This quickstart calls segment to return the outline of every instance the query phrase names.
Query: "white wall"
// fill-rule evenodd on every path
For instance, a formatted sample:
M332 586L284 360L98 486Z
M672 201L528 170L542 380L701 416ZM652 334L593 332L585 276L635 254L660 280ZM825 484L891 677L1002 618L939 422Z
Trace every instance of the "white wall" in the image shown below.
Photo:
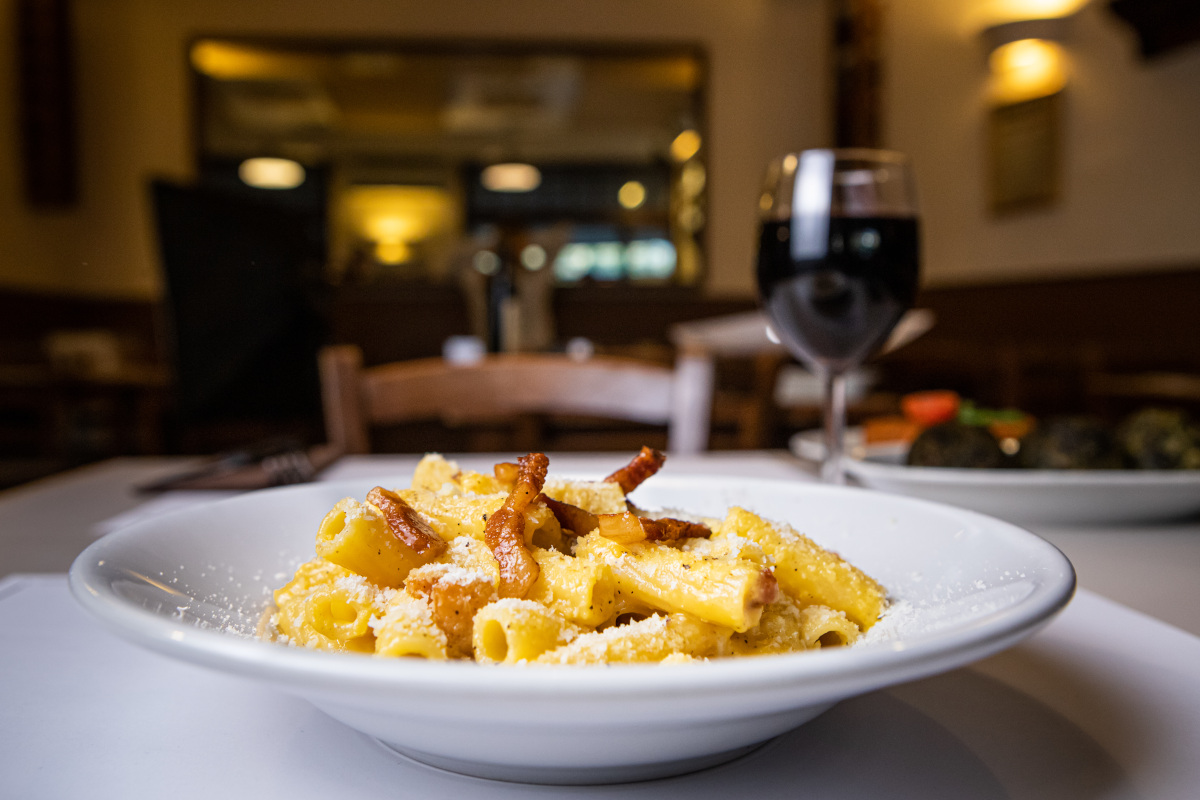
M710 60L709 128L710 164L709 291L719 294L749 294L759 185L766 160L785 150L824 144L828 125L826 90L828 24L824 0L507 0L489 3L476 0L340 0L335 4L322 0L74 0L79 60L83 198L77 210L44 218L23 208L16 188L16 138L10 73L2 71L5 117L0 124L0 285L133 297L156 297L160 284L145 183L151 175L187 176L192 158L191 96L185 57L185 43L194 34L435 37L483 39L700 42L708 48ZM4 0L2 31L9 38L13 0Z
M911 0L889 4L886 110L888 146L909 152L915 160L925 216L925 282L936 285L1096 274L1178 266L1200 267L1200 44L1149 64L1139 59L1133 34L1096 0L1076 17L1072 38L1065 43L1071 72L1064 100L1062 200L1055 206L994 219L986 209L985 136L987 67L977 30L977 8L960 0Z

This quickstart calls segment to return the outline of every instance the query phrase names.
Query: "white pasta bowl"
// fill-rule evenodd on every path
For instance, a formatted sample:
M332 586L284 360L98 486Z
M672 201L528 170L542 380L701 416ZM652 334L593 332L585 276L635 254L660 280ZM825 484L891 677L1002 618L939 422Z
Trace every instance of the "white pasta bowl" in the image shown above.
M81 604L117 634L160 653L261 682L263 691L284 691L308 700L331 716L424 763L482 777L546 783L593 783L637 780L682 773L730 759L818 715L841 699L958 667L1011 646L1043 625L1070 600L1076 580L1070 562L1054 547L1019 527L965 510L873 491L765 480L657 476L636 491L635 500L644 507L677 508L716 517L735 504L791 525L856 564L887 587L894 608L862 642L850 647L783 655L669 665L521 667L313 652L253 638L273 588L286 583L295 567L312 556L316 527L329 508L346 495L362 498L373 485L407 485L407 479L318 484L258 492L142 522L98 540L78 557L70 572L71 589Z

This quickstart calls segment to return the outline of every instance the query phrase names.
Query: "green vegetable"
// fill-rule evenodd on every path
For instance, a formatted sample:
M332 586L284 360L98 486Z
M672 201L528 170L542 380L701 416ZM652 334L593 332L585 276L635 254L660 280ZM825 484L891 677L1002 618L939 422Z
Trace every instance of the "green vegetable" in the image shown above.
M996 422L1016 422L1026 417L1024 413L1016 409L989 409L977 407L973 401L965 400L960 405L957 421L961 424L971 426L984 427Z

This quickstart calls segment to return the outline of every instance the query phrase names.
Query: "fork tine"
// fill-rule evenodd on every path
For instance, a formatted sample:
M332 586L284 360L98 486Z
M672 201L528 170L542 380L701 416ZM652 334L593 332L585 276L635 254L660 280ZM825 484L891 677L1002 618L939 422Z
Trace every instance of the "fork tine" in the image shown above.
M312 479L315 474L315 470L306 452L298 450L283 453L263 459L261 465L268 477L271 485L287 485L306 482Z

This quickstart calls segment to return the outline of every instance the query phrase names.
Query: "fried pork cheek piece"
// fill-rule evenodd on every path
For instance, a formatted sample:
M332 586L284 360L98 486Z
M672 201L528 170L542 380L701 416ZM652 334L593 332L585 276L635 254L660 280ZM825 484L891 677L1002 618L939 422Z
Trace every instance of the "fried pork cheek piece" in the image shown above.
M674 543L690 538L710 538L712 531L706 525L672 518L659 518L655 519L639 516L633 513L598 515L598 530L601 536L624 545L647 541Z
M641 450L628 465L614 472L605 478L605 482L616 482L627 496L639 485L659 471L665 462L667 456L662 452L649 447L643 446Z
M544 453L531 453L518 460L518 474L515 485L502 507L489 518L485 526L484 537L499 566L500 582L498 592L501 597L523 598L537 579L540 569L524 541L525 511L540 494L545 481L549 462Z

